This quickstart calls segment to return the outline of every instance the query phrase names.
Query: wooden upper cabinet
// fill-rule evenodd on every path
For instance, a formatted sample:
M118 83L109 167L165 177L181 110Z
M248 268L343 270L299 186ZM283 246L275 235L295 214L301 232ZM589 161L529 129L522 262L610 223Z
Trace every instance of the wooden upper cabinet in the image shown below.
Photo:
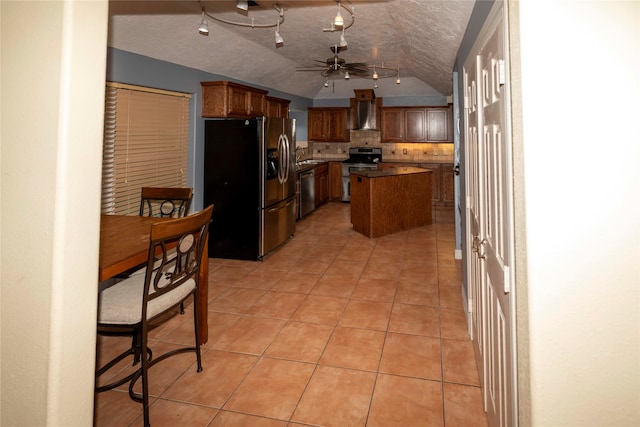
M285 99L268 96L266 96L266 113L267 117L285 118L289 118L289 109L290 101Z
M381 121L380 125L381 131L381 142L400 142L404 141L404 125L405 127L404 118L404 108L381 108Z
M453 142L451 108L431 108L427 110L427 141L432 142Z
M447 107L385 107L381 108L381 142L452 142L453 138L451 106Z
M421 108L407 108L404 116L405 124L405 133L404 142L424 142L427 138L427 109Z
M308 110L308 138L310 141L331 142L350 142L349 128L350 124L349 108L345 107L310 107Z
M231 117L246 118L266 115L266 97L267 91L227 81L214 81L212 82L201 82L202 90L202 117L210 118L225 117Z

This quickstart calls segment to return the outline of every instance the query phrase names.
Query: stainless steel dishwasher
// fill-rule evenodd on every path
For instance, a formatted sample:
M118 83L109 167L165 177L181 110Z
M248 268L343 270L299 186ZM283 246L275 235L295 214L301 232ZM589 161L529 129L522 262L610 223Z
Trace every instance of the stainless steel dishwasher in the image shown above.
M315 188L314 169L309 170L300 173L300 194L299 217L301 218L311 212L315 209Z

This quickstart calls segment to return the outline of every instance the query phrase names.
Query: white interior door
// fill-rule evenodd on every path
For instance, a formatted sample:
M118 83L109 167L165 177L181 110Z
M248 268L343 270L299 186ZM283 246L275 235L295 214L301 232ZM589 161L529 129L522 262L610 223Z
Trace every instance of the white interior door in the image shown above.
M467 232L466 241L467 259L469 263L467 270L468 274L468 293L471 323L470 334L473 341L481 385L485 382L486 371L485 358L485 339L484 300L483 296L484 264L476 254L480 236L484 235L484 218L483 214L485 201L484 176L481 172L483 154L481 150L483 133L478 129L482 122L481 118L482 110L478 108L479 66L479 57L471 56L464 67L465 103L465 133L466 209Z
M473 300L470 305L476 312L472 316L474 346L478 355L485 407L491 427L516 425L516 407L514 327L514 295L512 290L513 240L511 176L512 178L508 80L508 62L504 27L506 22L503 4L499 1L482 30L471 56L465 65L465 77L468 81L467 90L467 172L468 180L467 195L469 226L469 277Z

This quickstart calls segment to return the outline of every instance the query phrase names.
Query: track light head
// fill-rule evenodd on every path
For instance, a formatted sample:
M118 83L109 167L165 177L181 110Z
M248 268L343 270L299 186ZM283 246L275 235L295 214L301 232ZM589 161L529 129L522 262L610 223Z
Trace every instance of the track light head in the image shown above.
M238 0L237 5L237 9L245 11L248 11L248 1L246 0Z
M202 11L202 20L198 29L199 33L203 35L208 35L209 32L207 18L206 20L204 9Z
M345 75L344 79L346 80L349 80L350 78L349 72L347 71L346 70Z
M277 30L275 32L275 41L276 47L280 47L284 45L284 41L283 39Z
M339 1L338 2L338 8L337 15L335 16L333 24L336 29L342 29L344 25L344 19L341 14L341 5Z
M345 48L348 46L344 33L344 28L340 37L339 47Z
M282 47L284 45L284 41L279 32L279 21L276 25L275 38L275 42L276 48Z

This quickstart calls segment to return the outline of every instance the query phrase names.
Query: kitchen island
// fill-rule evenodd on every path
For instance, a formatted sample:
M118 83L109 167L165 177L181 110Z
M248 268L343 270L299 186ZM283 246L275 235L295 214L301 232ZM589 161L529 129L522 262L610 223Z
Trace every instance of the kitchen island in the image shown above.
M380 170L353 171L350 176L351 184L351 222L355 231L371 238L375 238L432 223L431 188L431 170L414 167L400 167Z

